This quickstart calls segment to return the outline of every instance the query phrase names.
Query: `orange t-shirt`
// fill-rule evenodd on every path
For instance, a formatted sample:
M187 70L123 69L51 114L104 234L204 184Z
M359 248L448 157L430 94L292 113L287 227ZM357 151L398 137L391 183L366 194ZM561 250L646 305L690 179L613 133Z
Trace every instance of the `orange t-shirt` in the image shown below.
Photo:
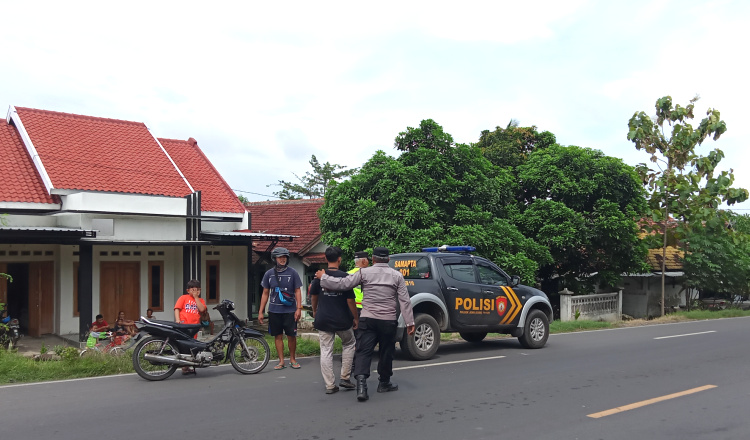
M174 309L179 309L179 316L181 321L187 324L200 324L200 314L194 298L188 294L182 294L176 302ZM205 308L205 301L201 297L200 300Z

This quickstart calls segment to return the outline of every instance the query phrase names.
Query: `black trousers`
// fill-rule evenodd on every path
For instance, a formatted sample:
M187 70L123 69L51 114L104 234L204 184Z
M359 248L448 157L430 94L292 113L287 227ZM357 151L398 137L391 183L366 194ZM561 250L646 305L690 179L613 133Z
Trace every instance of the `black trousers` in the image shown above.
M397 325L397 320L381 320L370 318L360 318L358 327L355 333L356 339L356 346L353 375L369 377L372 357L376 343L379 347L379 360L377 368L380 382L388 382L393 374L392 365L395 348L395 340Z

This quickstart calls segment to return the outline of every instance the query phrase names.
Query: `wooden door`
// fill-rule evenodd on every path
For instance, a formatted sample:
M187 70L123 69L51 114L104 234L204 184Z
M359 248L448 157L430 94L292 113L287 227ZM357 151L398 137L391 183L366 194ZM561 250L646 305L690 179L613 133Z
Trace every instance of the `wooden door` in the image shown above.
M100 266L100 308L97 314L101 313L109 324L113 325L119 311L124 311L127 318L136 321L140 316L140 262L102 262Z
M29 263L29 332L32 337L38 337L44 334L54 333L54 263L50 261L48 262L35 262Z

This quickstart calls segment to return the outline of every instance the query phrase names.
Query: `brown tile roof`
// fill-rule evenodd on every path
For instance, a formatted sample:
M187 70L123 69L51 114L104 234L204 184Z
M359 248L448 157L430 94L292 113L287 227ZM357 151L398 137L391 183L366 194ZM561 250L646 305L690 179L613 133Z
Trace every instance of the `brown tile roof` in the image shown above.
M681 258L683 257L684 253L682 250L672 246L667 246L666 251L666 271L678 271L683 269ZM658 271L661 272L661 267L663 256L663 251L662 247L657 249L649 249L648 252L647 261L654 271Z
M197 141L192 138L186 140L160 139L158 140L175 162L193 188L201 191L201 211L232 213L244 213L245 209L236 195L214 167L198 146Z
M245 203L245 207L251 215L250 222L251 222L250 231L258 233L281 234L299 236L290 243L279 244L288 248L291 253L303 256L319 242L321 237L320 224L317 211L324 204L324 199L303 199L301 200L288 200L257 202L251 202ZM266 245L260 244L256 250L265 250Z
M58 197L49 195L41 178L22 142L15 128L4 119L0 119L0 170L3 176L3 182L0 186L0 202L19 202L53 204L60 203Z
M34 145L55 189L85 190L159 195L182 197L192 192L145 125L141 123L17 107L16 112Z

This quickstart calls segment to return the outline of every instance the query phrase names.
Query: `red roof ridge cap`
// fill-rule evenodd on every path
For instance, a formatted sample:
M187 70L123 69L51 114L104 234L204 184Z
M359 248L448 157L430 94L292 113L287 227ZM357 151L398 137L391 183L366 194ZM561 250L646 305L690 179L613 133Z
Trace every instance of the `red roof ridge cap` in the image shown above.
M60 112L40 109L21 107L15 107L16 110L24 110L47 114L64 116L77 118L84 119L100 121L104 121L123 124L136 125L141 125L145 127L145 123L141 122L131 121L119 119L107 118L85 115L70 113Z
M159 138L160 143L163 140L169 141L182 142L188 143L190 147L194 148L199 155L203 158L208 165L215 173L223 184L227 195L231 195L236 201L237 199L238 206L244 209L244 205L239 200L237 196L222 176L203 152L201 148L198 145L197 141L191 136L187 141L183 140Z

